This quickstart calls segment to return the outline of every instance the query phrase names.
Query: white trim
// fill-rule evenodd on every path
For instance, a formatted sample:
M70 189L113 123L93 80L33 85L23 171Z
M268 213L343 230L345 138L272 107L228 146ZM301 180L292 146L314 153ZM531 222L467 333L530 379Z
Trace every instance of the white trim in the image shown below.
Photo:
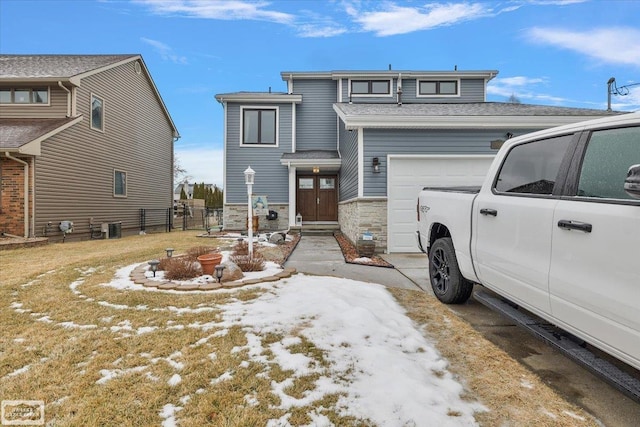
M302 103L302 95L298 95L278 93L232 93L228 94L219 94L214 97L221 103L227 102L250 103L260 103L264 102L269 103L288 103L292 102L297 103Z
M364 193L364 142L363 131L361 127L358 130L358 196L359 198L363 197Z
M342 102L343 81L343 79L340 79L338 80L337 89L337 101L338 103Z
M416 98L459 98L461 95L461 79L450 78L448 79L416 79ZM439 83L444 82L456 82L456 94L420 94L420 82L435 82Z
M227 188L227 179L226 175L227 169L227 146L228 142L227 133L227 124L228 106L226 102L222 102L223 108L223 189ZM223 191L223 208L227 203L227 191Z
M106 118L105 109L106 111L104 98L97 95L92 92L91 91L90 98L89 115L89 119L90 129L101 132L101 133L105 133ZM93 126L93 98L98 98L101 102L101 116L102 114L101 122L102 128L97 128Z
M296 131L297 124L296 115L296 104L292 102L291 106L292 108L291 112L292 118L291 117L292 125L292 147L291 152L294 153L296 152L296 142L297 144Z
M348 116L334 103L334 110L345 124L347 130L362 128L390 128L413 129L490 129L510 127L537 129L569 124L594 119L602 118L602 116L422 116L410 115L404 116L366 115Z
M265 106L245 105L240 107L240 125L239 134L240 138L239 143L240 147L267 148L279 148L279 106ZM275 110L276 114L275 121L275 144L262 143L246 144L243 143L244 121L244 109L263 110Z
M290 165L296 167L308 167L317 166L321 168L330 168L341 167L342 161L340 158L336 159L284 159L280 158L280 164L289 166Z
M296 180L296 167L289 165L289 173L288 177L289 191L289 198L288 202L289 210L288 208L289 213L288 218L289 226L295 226L295 219L296 211L295 213L296 203L296 187L297 189Z

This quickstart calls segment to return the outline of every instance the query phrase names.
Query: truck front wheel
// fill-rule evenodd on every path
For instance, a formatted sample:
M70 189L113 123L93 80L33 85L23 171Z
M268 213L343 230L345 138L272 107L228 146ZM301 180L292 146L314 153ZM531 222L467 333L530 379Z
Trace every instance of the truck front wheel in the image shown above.
M460 304L465 302L471 295L473 288L473 283L466 280L462 275L459 269L451 237L437 239L429 250L429 275L432 288L437 298L442 302L446 304Z

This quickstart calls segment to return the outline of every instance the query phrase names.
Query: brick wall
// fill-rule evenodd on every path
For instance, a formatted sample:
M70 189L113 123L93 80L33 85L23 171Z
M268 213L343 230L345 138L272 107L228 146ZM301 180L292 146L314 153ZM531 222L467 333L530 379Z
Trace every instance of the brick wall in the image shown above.
M24 236L24 165L7 158L3 156L0 160L0 232L21 236ZM30 214L33 210L33 180L29 179L29 202ZM22 159L29 162L31 172L33 169L33 161L29 159ZM33 234L31 230L29 234Z

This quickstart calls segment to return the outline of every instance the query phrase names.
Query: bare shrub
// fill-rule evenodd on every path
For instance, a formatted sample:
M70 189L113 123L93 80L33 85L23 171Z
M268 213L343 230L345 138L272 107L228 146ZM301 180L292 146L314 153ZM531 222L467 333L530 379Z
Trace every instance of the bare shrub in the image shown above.
M189 280L201 275L202 273L201 269L198 263L194 262L187 257L182 257L178 258L166 258L166 264L164 277L169 280Z
M234 255L230 256L230 260L234 263L244 272L263 271L265 266L265 260L262 256L258 254L254 254L253 258L250 258L248 254L246 255Z
M195 261L197 261L197 257L205 254L217 252L217 248L216 247L206 246L197 246L195 247L189 248L187 251L187 256L190 260Z
M165 258L167 257L159 259L160 263L158 265L158 271L166 271L169 266L170 265L173 258Z
M234 246L232 255L244 256L248 256L249 252L248 243L246 240L239 240Z

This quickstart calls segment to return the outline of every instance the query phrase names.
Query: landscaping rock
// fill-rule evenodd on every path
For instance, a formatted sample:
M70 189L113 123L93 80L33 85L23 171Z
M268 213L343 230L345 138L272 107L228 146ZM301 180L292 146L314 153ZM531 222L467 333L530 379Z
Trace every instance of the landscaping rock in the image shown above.
M279 233L274 233L270 236L269 241L270 243L275 244L280 244L284 242L284 237Z
M240 268L234 263L230 261L227 261L220 264L226 267L224 268L222 279L222 282L228 282L235 281L241 279L244 275Z

